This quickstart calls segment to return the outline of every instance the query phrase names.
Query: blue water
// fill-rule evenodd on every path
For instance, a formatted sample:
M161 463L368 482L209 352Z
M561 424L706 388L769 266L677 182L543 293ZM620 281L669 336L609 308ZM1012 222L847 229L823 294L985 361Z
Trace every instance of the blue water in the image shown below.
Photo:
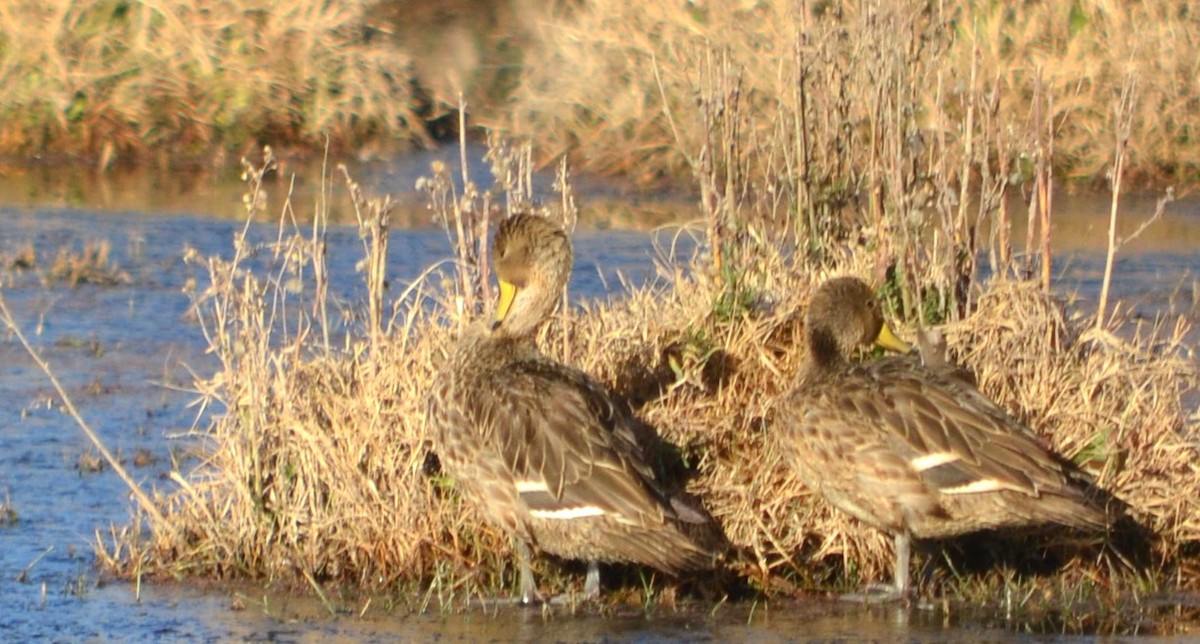
M210 375L217 366L193 317L185 290L191 281L204 288L207 271L182 259L189 249L229 258L241 223L195 216L60 210L0 209L0 257L32 243L43 269L60 247L81 249L86 242L104 240L111 244L111 261L127 274L127 284L69 286L42 283L44 271L6 272L1 293L18 324L60 380L88 423L145 489L170 489L173 449L195 444L188 434L197 422L194 394L187 391L194 374ZM0 351L0 498L17 513L17 521L0 526L0 631L123 639L191 634L200 637L267 637L272 627L247 632L235 627L244 615L213 608L228 605L228 600L178 588L168 590L165 600L151 588L137 601L132 586L119 582L100 589L93 563L95 532L128 523L132 506L126 486L108 467L96 472L80 466L81 456L97 454L85 435L63 411L49 381L11 334L4 334ZM576 300L599 297L622 279L639 284L653 276L651 237L634 232L581 232L577 237L577 259L570 289ZM388 266L392 297L430 265L449 258L449 244L443 231L431 229L393 231ZM363 255L356 227L331 227L327 234L331 298L351 307L364 308L365 288L354 263ZM253 226L248 237L254 244L274 241L279 229L266 224ZM272 263L266 250L247 264L263 273ZM150 455L151 464L135 466L132 456L139 451ZM178 469L191 469L186 459ZM181 449L174 458L188 458ZM213 610L227 619L213 619Z
M0 502L10 503L19 520L0 525L0 631L5 639L114 640L158 639L532 641L787 641L811 638L946 641L1007 639L1023 629L1002 620L943 615L938 611L861 608L815 602L730 607L711 618L708 614L557 617L547 620L535 611L458 615L392 615L375 606L361 617L354 607L332 620L311 599L267 595L260 589L203 588L194 583L136 586L99 577L94 565L95 532L128 523L132 506L126 487L109 468L95 472L79 466L81 456L95 454L88 440L64 412L50 384L10 333L0 340ZM36 272L0 272L3 296L21 328L58 375L84 417L144 488L169 489L174 457L184 473L191 468L187 453L172 450L194 444L187 434L197 420L188 388L195 374L210 375L216 367L183 293L193 281L203 288L206 271L182 260L187 250L228 257L241 223L212 216L75 209L0 208L0 258L31 242L44 263L59 249L105 239L112 245L112 261L128 274L128 283L111 286L43 285ZM1163 251L1143 250L1120 257L1114 297L1126 298L1146 317L1165 311L1194 312L1200 254L1175 248ZM576 300L606 296L623 279L636 285L654 277L655 243L647 232L581 230L575 235L576 261L570 291ZM392 298L429 265L449 258L449 244L440 229L393 230L388 265ZM356 227L334 225L328 232L332 298L360 309L366 292L354 265L363 254ZM1103 265L1100 253L1079 248L1060 257L1059 288L1080 291L1084 300L1095 295ZM257 242L273 241L279 232L275 223L254 225L250 237ZM270 265L269 252L251 262L261 271ZM152 462L136 467L132 456L142 450Z

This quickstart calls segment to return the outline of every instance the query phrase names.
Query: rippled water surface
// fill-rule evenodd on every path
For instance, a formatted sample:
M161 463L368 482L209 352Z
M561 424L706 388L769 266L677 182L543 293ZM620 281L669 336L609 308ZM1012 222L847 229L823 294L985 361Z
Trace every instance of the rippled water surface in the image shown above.
M817 600L722 607L715 611L656 614L544 616L538 611L510 610L446 616L389 614L377 606L349 607L334 620L313 599L263 595L261 589L205 588L197 584L150 584L139 589L124 582L102 582L94 567L95 532L128 522L131 505L125 486L109 468L93 472L87 463L95 450L60 407L49 383L10 334L0 338L0 500L12 508L17 520L0 519L0 631L7 638L97 639L550 641L761 641L824 640L983 641L1008 639L1029 632L1056 633L1055 620L1032 625L996 615L961 615L934 609L861 608ZM3 296L19 322L107 446L120 455L142 486L168 488L174 448L196 420L187 388L195 373L210 374L214 367L199 329L189 315L185 287L205 277L181 259L188 250L229 256L239 223L237 199L224 196L192 201L181 214L178 206L135 210L65 206L56 200L16 199L17 206L0 206L0 257L33 243L42 262L61 249L100 239L111 243L113 261L129 274L127 285L69 287L43 284L34 272L3 272ZM1185 204L1119 258L1115 293L1148 318L1166 310L1195 316L1200 268L1200 203ZM571 287L574 298L601 297L622 278L637 283L653 276L654 243L647 232L584 229L575 236L577 259ZM1108 202L1080 200L1075 214L1062 214L1058 272L1060 289L1078 291L1083 302L1094 299L1102 269L1101 245ZM449 256L445 234L431 228L393 230L389 271L393 293L429 265ZM331 227L328 238L333 297L351 306L363 299L362 279L353 266L362 254L356 228L343 225ZM412 177L387 167L365 172L379 191L411 190ZM1122 632L1163 632L1161 612L1141 623L1135 618L1117 629ZM278 226L264 222L251 230L257 240L275 239ZM414 205L413 221L427 217ZM1134 200L1133 213L1150 202Z

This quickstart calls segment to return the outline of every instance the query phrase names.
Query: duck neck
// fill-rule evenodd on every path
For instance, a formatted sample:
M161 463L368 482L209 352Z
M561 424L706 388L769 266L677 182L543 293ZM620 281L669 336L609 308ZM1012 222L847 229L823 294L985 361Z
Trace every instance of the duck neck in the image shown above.
M831 329L824 327L810 328L808 335L808 343L811 365L814 369L825 370L840 365L844 360L836 334Z
M496 324L493 328L493 335L515 339L531 338L540 326L553 312L557 303L557 293L536 287L530 287L518 294L511 310L504 320Z

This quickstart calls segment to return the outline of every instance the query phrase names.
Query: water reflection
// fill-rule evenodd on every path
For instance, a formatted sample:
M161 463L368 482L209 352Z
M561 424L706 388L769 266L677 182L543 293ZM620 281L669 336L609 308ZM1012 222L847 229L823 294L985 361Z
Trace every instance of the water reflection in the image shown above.
M1006 615L991 608L981 610L937 606L915 607L853 605L820 598L660 610L648 615L635 610L601 615L588 607L574 613L515 608L488 611L404 613L387 610L381 600L360 600L339 605L336 619L316 599L243 587L203 590L183 584L162 583L145 586L139 599L123 584L91 590L85 597L52 598L34 607L21 606L0 621L7 631L32 635L72 634L72 639L292 641L358 642L365 641L508 642L826 642L895 641L928 642L1073 641L1093 638L1071 637L1079 633L1104 635L1107 642L1130 636L1156 636L1173 641L1185 635L1200 615L1195 606L1161 611L1148 602L1112 619L1029 614Z
M106 172L44 164L0 165L0 205L22 209L76 209L141 216L193 216L242 222L245 216L243 198L246 188L240 167L196 167L183 171L144 167ZM414 189L418 178L431 175L431 164L438 161L450 168L450 177L462 193L462 155L458 147L444 147L428 150L417 150L403 156L377 160L280 158L278 170L269 174L264 185L270 216L275 218L289 197L301 222L312 218L312 203L327 203L330 222L353 223L355 215L339 165L344 165L352 178L371 196L391 195L399 204L392 217L395 228L431 228L436 225L426 206L425 196ZM572 187L585 205L584 220L610 227L646 229L678 219L681 212L694 209L696 199L688 194L661 192L646 194L635 192L619 181L592 177L572 177ZM466 153L468 178L483 190L494 183L489 164L484 161L486 146L468 143ZM553 171L542 171L535 180L535 198L553 201ZM261 164L261 155L247 157L252 164Z

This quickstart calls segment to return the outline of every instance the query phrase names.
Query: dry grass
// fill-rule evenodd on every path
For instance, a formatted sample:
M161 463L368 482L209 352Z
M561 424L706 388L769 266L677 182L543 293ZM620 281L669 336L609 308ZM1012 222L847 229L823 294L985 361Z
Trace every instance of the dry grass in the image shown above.
M207 266L212 283L195 296L204 331L223 366L212 378L197 382L205 403L220 412L204 437L209 454L197 471L172 475L179 489L159 499L164 525L141 518L97 546L106 565L125 574L243 578L322 589L326 584L349 584L372 591L399 591L408 605L453 605L512 585L507 542L461 505L452 483L440 475L425 431L425 391L460 327L489 301L481 222L504 215L495 204L527 208L528 153L500 149L492 156L509 194L454 193L451 183L436 175L425 184L461 254L462 273L433 274L407 287L382 309L379 334L368 318L344 336L325 321L320 234L297 231L259 249L238 238L233 259L193 258ZM804 254L788 256L745 236L730 244L727 264L715 268L711 249L691 260L663 261L657 283L556 316L540 338L544 351L600 377L675 445L695 474L688 485L721 523L735 548L729 567L743 580L767 593L844 587L884 575L891 551L886 538L832 510L789 475L774 450L770 410L800 365L800 316L811 287L831 273L870 274L876 262L874 250L850 244L818 268ZM1185 571L1200 539L1200 479L1196 472L1198 423L1181 401L1197 393L1200 378L1182 343L1184 323L1138 327L1116 315L1100 332L1089 317L1072 314L1035 284L1000 278L973 290L968 313L944 328L952 355L976 373L983 389L1089 471L1149 529L1154 558L1147 571L1130 573L1121 550L1104 549L1069 560L1064 578L1107 589L1154 587L1171 571ZM367 268L380 246L368 240L386 232L386 205L358 196ZM956 590L968 600L981 594L976 584L1003 584L1008 577L965 572L926 589ZM623 601L672 600L677 587L657 581L615 594ZM547 575L560 567L541 559L543 591L577 588L581 577ZM242 261L253 254L275 258L267 275L245 272ZM553 211L572 222L574 209L568 191ZM253 189L270 165L249 171ZM1191 575L1170 581L1194 587L1200 579ZM254 211L263 207L254 192L247 202Z
M1008 125L1037 120L1052 124L1057 136L1054 161L1066 175L1102 183L1109 163L1108 133L1119 130L1109 105L1129 74L1140 78L1140 98L1133 123L1129 170L1140 177L1192 184L1200 167L1200 156L1191 142L1200 114L1196 107L1200 63L1188 53L1200 46L1194 7L1181 0L1147 3L1056 0L1016 4L967 0L888 2L800 2L769 0L758 2L603 2L559 3L555 17L538 22L537 49L528 53L513 101L492 119L516 136L531 137L549 158L571 150L582 168L623 172L650 183L688 174L687 150L697 150L708 134L703 123L687 118L715 64L729 66L738 78L736 100L754 117L742 123L755 139L772 139L781 131L794 134L793 155L807 148L814 163L804 170L829 180L811 186L833 200L869 174L885 140L876 136L880 118L902 119L911 138L923 137L928 145L943 137L965 146L985 133L985 117L964 118L977 96L996 101L995 116ZM1013 139L1020 156L991 159L995 173L1027 179L1038 148L1025 127L996 133ZM1029 112L1036 95L1048 101L1040 118Z
M12 503L9 491L6 488L4 498L0 503L0 527L15 525L19 520L19 515Z
M261 142L312 148L331 143L370 154L394 139L426 141L455 127L446 110L464 96L477 123L534 141L543 159L571 151L579 168L624 173L646 184L679 183L693 171L712 124L689 117L697 100L709 101L718 68L736 77L720 104L739 107L748 141L794 137L789 147L774 150L809 180L812 201L837 209L845 199L880 187L879 154L900 143L932 158L958 146L945 162L961 170L981 137L1003 138L1013 154L986 159L993 175L1028 180L1042 152L1032 127L1056 133L1055 162L1060 174L1102 183L1109 164L1107 135L1121 128L1109 105L1129 76L1140 78L1139 99L1133 111L1128 169L1132 179L1194 184L1200 164L1192 134L1197 129L1197 17L1185 0L1132 3L1109 0L1008 3L959 0L891 2L555 2L551 0L293 2L288 5L220 0L117 1L113 0L25 0L0 7L0 153L28 156L79 154L104 166L123 160L223 159L228 151L247 153ZM756 163L747 168L765 188L777 179L770 167ZM884 119L904 124L904 139L878 136ZM1019 127L988 130L995 121Z
M331 3L319 0L279 3L218 0L167 0L160 2L97 0L24 0L0 5L0 85L6 89L0 103L0 154L84 156L103 168L116 161L149 160L163 163L187 159L208 161L226 149L250 149L263 139L321 148L327 137L335 146L397 137L424 137L423 126L414 113L410 58L365 27L366 0Z
M1049 165L1036 159L1054 159L1048 118L1014 121L1001 113L1007 99L976 66L960 73L945 63L947 18L921 3L892 3L845 12L793 13L794 2L749 5L711 4L701 16L658 4L583 8L546 30L551 43L526 74L529 84L519 91L513 114L515 131L527 133L551 152L579 148L593 169L670 177L689 171L698 187L714 266L722 277L759 273L756 256L781 238L795 245L808 267L835 265L853 246L874 256L867 272L877 283L889 282L906 318L923 309L935 319L956 319L970 307L968 285L981 251L995 270L1048 269L1047 257L1026 256L1027 263L1013 265L1015 242L1009 237L1011 201L1027 199L1016 192L1014 179L1036 178L1039 186L1049 185ZM579 83L581 78L604 78L610 83ZM1040 200L1037 212L1050 208L1050 200Z
M113 286L131 283L131 277L111 256L111 243L103 238L84 241L81 247L71 244L58 247L53 250L53 260L40 259L32 241L6 252L0 252L0 276L13 278L17 275L28 273L47 285L76 287L83 285Z
M811 287L831 274L854 273L877 282L902 329L943 324L951 355L975 372L983 389L1096 477L1148 531L1148 565L1123 537L1065 558L1066 578L1111 589L1156 587L1172 571L1181 585L1200 585L1192 563L1200 537L1197 415L1189 415L1200 381L1183 341L1185 322L1138 327L1114 304L1100 321L1067 309L1049 294L1052 173L1062 142L1053 84L1042 77L1019 120L1006 115L1008 93L977 64L966 78L940 62L948 18L922 3L846 10L834 19L776 13L770 2L716 16L717 6L694 22L749 34L765 24L785 35L787 56L751 56L751 50L692 43L655 58L594 55L634 83L630 59L655 80L586 101L596 122L571 125L576 133L607 123L631 133L640 147L612 146L628 162L651 164L657 148L672 148L694 176L701 198L695 258L662 261L658 282L580 311L564 308L539 338L545 352L601 377L673 445L695 473L688 485L721 523L735 549L728 563L738 578L767 593L848 586L881 576L892 555L886 538L830 509L789 475L775 451L770 412L800 364L800 320ZM444 605L509 586L508 544L461 506L453 486L439 475L425 431L425 390L461 326L491 303L486 239L490 221L530 206L532 154L494 142L490 157L498 189L483 193L464 175L459 193L444 166L420 184L447 231L457 270L432 272L388 301L383 295L388 205L356 197L369 296L349 331L329 321L320 217L310 233L295 230L286 205L278 243L254 249L238 237L233 260L201 258L212 279L195 297L203 328L223 368L197 385L206 403L222 411L208 434L212 453L198 473L174 476L180 490L161 500L167 520L144 535L135 523L102 548L107 565L130 574L202 574L304 584L351 583L366 589L420 589L416 597ZM642 38L677 44L664 11L646 5L640 22L623 22L631 53ZM975 593L973 582L1000 585L1004 576L981 577L953 557L926 589ZM621 95L669 113L642 130L602 111ZM563 165L552 215L572 229L577 213ZM1010 235L1011 210L1024 209L1031 223L1023 254ZM654 583L634 591L635 600L674 597L677 586ZM272 160L249 171L251 216L262 207L256 191ZM1064 552L1063 546L1018 540L1014 553ZM579 583L578 577L543 576L543 590L555 592ZM253 255L273 258L267 275L246 271L242 260ZM594 24L592 30L560 32L585 44L609 32ZM760 76L791 90L783 97L753 84ZM1010 179L1025 175L1035 190L1018 196ZM983 262L995 277L985 285L976 282ZM575 78L611 78L588 68ZM1118 155L1137 146L1122 136ZM932 114L939 128L921 125Z
M69 247L62 247L57 250L55 257L45 274L45 280L51 284L61 284L74 287L86 284L107 286L130 283L130 276L117 265L110 257L111 243L106 240L86 242L79 251Z
M667 355L708 355L667 376L666 393L641 409L642 416L687 452L700 469L692 490L705 501L743 554L737 565L743 574L768 589L848 583L839 573L866 580L886 577L891 555L889 539L833 510L791 477L776 455L770 435L770 411L776 398L787 391L798 364L796 314L819 275L793 277L762 288L756 309L733 321L713 315L711 289L684 278L662 293L636 293L622 303L597 308L578 320L574 338L581 365L619 387L632 381L627 365L661 364ZM978 376L982 389L1045 436L1063 454L1085 466L1101 485L1132 506L1133 517L1153 531L1157 562L1174 562L1200 539L1200 505L1196 480L1197 424L1180 400L1196 393L1200 378L1182 343L1184 323L1134 329L1131 323L1120 325L1134 334L1128 339L1092 331L1088 318L1067 318L1062 306L1029 282L996 281L987 286L973 314L946 328L951 353ZM1103 564L1121 567L1118 557Z
M331 580L372 589L417 588L443 603L464 599L480 588L497 588L506 539L480 528L460 510L451 486L436 473L425 434L424 384L431 380L454 334L445 316L461 319L461 296L429 305L433 290L423 279L405 290L384 315L382 307L353 314L363 336L343 335L325 308L323 219L307 234L294 230L266 247L252 247L239 235L232 260L191 257L209 270L211 284L194 296L203 329L223 367L213 378L197 382L204 404L223 410L212 428L201 436L211 450L195 473L173 475L179 491L161 499L167 525L150 524L150 533L141 533L142 519L114 535L113 550L101 546L106 565L133 575L208 576L318 585ZM374 258L386 253L387 202L368 201L351 182L366 250ZM246 170L253 189L246 202L253 215L265 207L260 192L262 178L275 167L269 154L263 165ZM260 253L272 257L273 274L260 276L246 272L242 262ZM384 286L375 262L363 261L372 301L380 301Z
M19 272L28 271L36 269L38 265L36 252L32 242L27 242L16 248L6 250L0 254L0 271L11 272Z

